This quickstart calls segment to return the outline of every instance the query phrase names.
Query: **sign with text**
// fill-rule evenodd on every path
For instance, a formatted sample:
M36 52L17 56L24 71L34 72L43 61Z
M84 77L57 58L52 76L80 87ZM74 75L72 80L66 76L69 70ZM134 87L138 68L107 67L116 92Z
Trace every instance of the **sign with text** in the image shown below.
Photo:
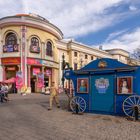
M34 65L41 65L42 63L40 59L28 58L27 60L27 64Z
M21 63L21 59L20 58L10 57L8 58L1 58L2 65L3 64L20 64Z

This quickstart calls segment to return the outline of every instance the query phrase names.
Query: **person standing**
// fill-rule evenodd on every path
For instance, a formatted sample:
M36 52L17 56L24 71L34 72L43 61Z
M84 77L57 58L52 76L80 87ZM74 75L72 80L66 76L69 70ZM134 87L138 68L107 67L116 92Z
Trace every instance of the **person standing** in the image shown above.
M50 89L50 105L48 109L48 110L52 110L53 99L54 100L55 100L57 107L60 108L60 106L58 96L58 91L56 87L55 86L55 82L52 82L52 85Z
M2 99L1 97L1 102L3 102L3 100L8 101L9 101L8 95L8 91L7 86L6 87L4 83L2 84L1 85L1 90L0 91L1 95Z

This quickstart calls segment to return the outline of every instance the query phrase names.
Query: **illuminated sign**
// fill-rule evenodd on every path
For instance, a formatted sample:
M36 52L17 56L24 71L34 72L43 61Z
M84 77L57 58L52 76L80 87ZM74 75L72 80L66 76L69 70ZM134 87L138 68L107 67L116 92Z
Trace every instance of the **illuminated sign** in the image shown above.
M37 59L29 58L27 60L27 64L34 65L41 65L41 63L42 65L41 60Z
M16 67L7 67L6 70L11 71L15 71L16 69Z
M21 63L21 59L19 58L10 57L8 58L1 58L2 65L3 64L20 64Z

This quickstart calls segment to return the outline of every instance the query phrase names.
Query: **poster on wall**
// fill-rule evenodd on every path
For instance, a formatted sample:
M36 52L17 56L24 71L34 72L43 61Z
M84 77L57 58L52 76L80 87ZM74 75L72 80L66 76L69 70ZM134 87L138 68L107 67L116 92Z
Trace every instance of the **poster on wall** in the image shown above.
M33 68L33 74L34 76L39 74L40 72L40 68Z
M22 73L23 72L20 71L16 72L16 88L19 89L23 86L23 78Z
M88 93L88 85L89 87L88 82L88 78L77 78L77 93Z
M44 74L43 73L39 73L37 76L37 87L40 88L44 87Z
M3 46L3 50L4 54L6 52L18 52L18 46L20 45L17 44L15 45L5 45Z
M133 90L132 88L133 78L129 76L130 77L118 77L117 80L117 93L120 94L132 94Z
M48 76L51 76L52 72L50 69L47 69L45 73L47 77Z
M40 53L40 47L39 46L31 45L30 48L30 52L35 53Z
M95 81L95 86L98 92L98 93L103 94L105 94L109 86L109 79L101 78L97 79Z

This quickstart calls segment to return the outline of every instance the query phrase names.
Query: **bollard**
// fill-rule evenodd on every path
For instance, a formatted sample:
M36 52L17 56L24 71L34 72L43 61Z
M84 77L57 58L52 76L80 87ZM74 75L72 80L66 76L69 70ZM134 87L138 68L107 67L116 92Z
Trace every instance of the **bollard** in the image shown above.
M139 111L137 106L134 106L134 119L135 121L138 120Z
M78 104L76 104L76 114L78 114L79 113Z

